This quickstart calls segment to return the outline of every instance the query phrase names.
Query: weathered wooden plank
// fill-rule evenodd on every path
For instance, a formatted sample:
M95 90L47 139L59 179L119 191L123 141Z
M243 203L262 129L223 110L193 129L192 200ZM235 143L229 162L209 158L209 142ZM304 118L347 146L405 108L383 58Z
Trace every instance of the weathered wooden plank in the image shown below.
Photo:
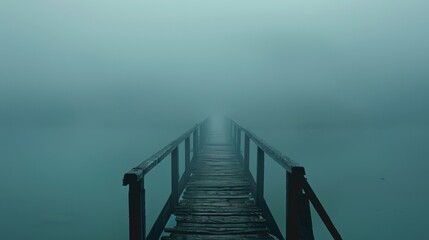
M258 216L262 215L262 211L250 212L239 211L233 212L190 212L183 212L179 211L174 214L177 216Z
M187 186L187 191L235 191L246 190L250 190L250 186L226 186L228 187L222 186L213 186L209 187L201 186L197 187Z
M192 191L186 191L184 194L184 196L226 196L235 196L246 195L248 198L249 196L249 191L243 190L239 190L233 191L229 190L225 191L216 191L198 190L194 190Z
M194 202L193 204L189 204L189 202L186 204L179 204L176 208L177 211L197 211L206 209L208 213L208 211L214 211L221 212L239 210L245 211L244 210L248 209L253 211L260 210L260 208L259 208L253 204L239 204L223 203L219 203L215 204L212 202L198 203Z
M250 228L254 229L257 228L264 228L265 230L265 223L224 223L216 222L210 223L204 222L206 223L185 222L178 222L177 225L178 228L182 227L185 228L190 228L207 229L211 229L216 228L216 230L219 229L225 229L226 232L230 229L234 229L234 231L238 229L241 229L246 230Z
M224 196L206 195L195 195L193 196L188 194L183 196L184 199L222 199L248 199L249 197L249 195L245 195L229 196Z
M216 235L229 234L258 233L266 233L269 231L268 228L264 227L252 227L248 228L242 227L238 227L234 228L234 227L229 228L223 227L206 227L202 228L197 226L193 227L183 227L177 226L174 228L165 228L165 232L176 233L200 234L209 234Z
M166 228L165 232L171 233L169 237L165 237L162 239L272 239L269 234L269 229L266 221L263 217L261 208L257 206L254 197L251 193L251 188L248 174L244 170L236 151L232 145L222 145L220 144L210 145L206 143L200 146L199 154L197 160L192 162L191 171L185 190L179 203L176 207L174 212L177 225L173 228ZM210 138L210 132L206 132L205 135Z
M217 239L221 240L226 239L233 240L231 239L238 240L255 239L262 240L266 240L273 239L272 237L267 234L243 234L223 235L194 235L178 234L176 233L171 236L164 236L160 239L164 240L168 240L170 239L177 240L210 240Z
M186 216L177 216L176 219L177 222L196 223L217 223L221 224L230 223L265 223L265 219L261 216L235 216L237 215L229 216L196 216L188 215Z

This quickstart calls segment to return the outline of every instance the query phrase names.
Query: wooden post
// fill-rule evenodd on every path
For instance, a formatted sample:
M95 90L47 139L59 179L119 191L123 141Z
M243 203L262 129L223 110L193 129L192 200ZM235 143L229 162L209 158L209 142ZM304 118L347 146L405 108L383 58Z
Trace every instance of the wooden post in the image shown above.
M262 206L262 202L264 197L264 151L260 148L258 146L257 151L257 183L256 181L257 187L256 196L256 200L259 206Z
M190 164L190 137L188 136L185 140L185 172L189 170Z
M144 182L144 178L140 179L142 180L129 184L129 234L130 240L144 240L146 236L146 229L145 206L145 195Z
M179 177L178 158L178 147L174 147L176 148L171 152L171 185L172 189L171 194L172 197L171 202L171 208L173 211L178 204L179 196L179 187L178 185L179 181Z
M292 169L292 172L287 172L286 175L286 233L286 239L290 240L291 239L300 239L299 228L298 214L299 202L299 194L302 194L302 187L300 181L301 181L300 177L298 173L294 172L294 169Z
M298 210L298 219L299 229L300 239L305 240L314 240L312 221L310 209L310 203L308 198L301 190L298 194L299 201ZM301 179L301 187L303 183Z
M244 151L244 171L247 173L249 170L249 165L250 143L249 135L245 134Z
M287 190L286 217L286 239L295 239L310 240L314 240L314 236L312 226L312 222L310 209L309 202L309 198L303 193L303 189L305 180L304 173L303 169L296 168L292 168L292 173L287 172Z

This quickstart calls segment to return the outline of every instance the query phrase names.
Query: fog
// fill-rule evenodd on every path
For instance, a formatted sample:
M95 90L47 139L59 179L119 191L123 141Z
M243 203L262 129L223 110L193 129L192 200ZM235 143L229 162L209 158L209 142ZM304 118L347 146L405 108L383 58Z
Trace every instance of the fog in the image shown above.
M429 122L429 30L428 1L419 0L339 1L187 1L108 1L1 0L0 8L0 239L126 239L128 235L127 188L121 186L122 174L149 156L209 114L225 114L251 130L290 157L306 167L309 180L344 239L427 239L428 188ZM153 218L169 192L168 162L147 177L153 180L148 189L149 218ZM266 171L272 173L266 184L266 194L281 226L282 200L274 186L277 180L284 180L283 173L267 163ZM320 221L314 215L316 239L330 239Z

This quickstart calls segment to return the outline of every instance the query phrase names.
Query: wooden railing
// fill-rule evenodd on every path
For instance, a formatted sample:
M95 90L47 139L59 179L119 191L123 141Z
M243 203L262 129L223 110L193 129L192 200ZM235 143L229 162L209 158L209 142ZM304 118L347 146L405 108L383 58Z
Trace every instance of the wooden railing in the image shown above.
M306 179L304 167L293 161L274 148L269 145L250 131L242 127L234 121L230 119L230 123L231 135L233 139L235 148L238 154L242 159L245 172L247 173L252 183L252 192L258 205L262 208L263 214L267 221L270 229L273 235L280 239L297 240L314 240L309 201L311 203L330 233L332 237L336 240L342 239L327 213ZM284 237L281 232L269 209L264 196L264 169L265 155L267 155L285 169L286 185L286 236ZM250 147L250 139L257 146L256 163L256 181L253 177L249 169ZM242 143L242 132L244 136L244 143ZM280 193L285 190L279 189ZM242 155L242 146L244 150Z
M316 195L305 178L305 169L266 143L250 131L242 127L231 119L225 119L225 123L229 125L231 140L243 164L244 170L249 177L251 184L251 190L257 204L262 210L263 215L267 222L271 233L280 239L297 240L314 240L309 202L311 202L320 217L335 240L342 239ZM191 163L197 158L199 149L205 138L208 125L206 119L190 129L175 140L136 167L125 173L123 180L123 186L129 186L129 232L130 240L159 239L167 222L178 204L180 196L191 173ZM146 234L145 181L145 175L170 154L171 158L171 193L150 231ZM278 189L286 192L286 237L283 236L264 198L264 169L265 155L269 156L285 169L286 189ZM257 171L255 180L249 170L250 150L250 139L257 147ZM179 173L179 146L184 142L185 160L185 170L180 178ZM192 152L190 147L191 138L193 145Z
M203 127L208 119L206 119L193 127L159 151L144 161L138 166L133 168L124 175L123 184L125 186L129 185L129 234L130 240L159 239L163 231L164 227L168 221L175 207L178 204L179 198L184 189L186 181L190 174L191 154L192 153L192 162L197 156L200 144L200 139L204 132ZM145 175L170 154L171 158L171 193L168 199L148 234L146 232L145 181ZM179 181L179 145L184 143L185 159L185 170ZM192 151L190 144L192 136L193 147Z

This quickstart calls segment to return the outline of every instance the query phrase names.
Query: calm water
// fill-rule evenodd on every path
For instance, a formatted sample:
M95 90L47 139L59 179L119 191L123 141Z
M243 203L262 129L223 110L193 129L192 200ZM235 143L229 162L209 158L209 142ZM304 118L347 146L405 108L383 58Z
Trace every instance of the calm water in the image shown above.
M157 129L103 129L76 127L68 128L51 128L3 129L1 137L1 155L0 172L2 195L0 202L1 215L0 224L1 228L0 239L126 239L128 235L127 188L121 186L122 174L180 134L177 130L161 131ZM168 170L165 175L156 170L156 176L151 175L148 181L157 180L159 184L155 187L147 186L152 196L162 198L168 191L162 191L162 187L169 188ZM158 199L148 199L148 206L161 208Z
M35 128L3 130L1 141L1 183L2 195L0 207L2 213L0 239L127 239L127 188L121 186L122 174L145 157L149 156L185 129L117 129L101 129L78 127L64 128ZM278 131L260 128L254 131L295 160L306 166L308 179L345 239L424 239L429 237L425 227L427 213L425 205L429 200L429 192L425 186L429 179L426 173L427 165L429 129L425 127L396 127L379 129L293 129ZM148 175L148 221L153 221L155 215L161 208L169 190L168 160ZM284 186L284 172L279 170L274 163L267 161L266 196L280 226L284 226L284 196L281 190ZM314 216L316 238L329 239L319 220ZM402 231L403 226L409 231Z
M42 0L0 0L0 239L20 240L83 239L127 239L127 188L121 186L122 174L161 148L205 116L212 113L225 113L251 129L281 151L306 167L308 179L345 239L429 239L427 217L429 154L429 80L429 1L418 0L398 1L327 0L323 1L221 1L148 1L84 0L64 1ZM148 174L148 222L152 223L169 192L168 160ZM266 195L281 227L284 225L284 172L267 160ZM315 216L315 230L319 239L329 239Z
M261 135L295 160L306 166L308 180L345 239L425 239L429 237L426 227L428 210L425 205L429 199L429 191L426 186L429 179L426 173L428 169L427 157L429 153L428 145L429 137L429 127L400 127L390 128L331 129L292 130L283 132L265 131L261 130ZM316 215L313 219L316 239L331 239ZM273 168L272 171L279 173L271 181L272 187L277 182L284 179L282 173ZM274 189L267 192L270 198L275 200L276 193ZM278 207L282 206L274 200L272 206Z

